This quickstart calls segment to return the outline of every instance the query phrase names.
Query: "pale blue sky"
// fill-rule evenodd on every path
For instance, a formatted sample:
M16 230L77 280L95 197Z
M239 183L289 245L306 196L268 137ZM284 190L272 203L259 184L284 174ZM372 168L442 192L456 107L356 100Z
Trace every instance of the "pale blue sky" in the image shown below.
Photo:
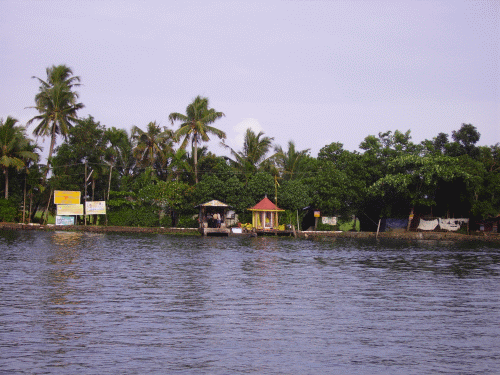
M314 157L322 146L339 141L349 150L355 150L367 135L390 130L411 130L414 143L459 129L462 123L473 123L481 134L481 145L492 145L500 141L500 1L254 1L0 1L0 117L14 116L24 123L36 114L36 110L24 108L33 105L38 86L32 75L45 78L45 68L51 65L66 64L81 78L80 99L86 106L80 113L80 117L92 116L106 126L129 129L134 125L144 128L152 120L171 127L167 116L172 112L183 112L196 95L208 96L212 107L227 115L214 125L227 133L229 145L239 150L242 133L247 125L264 132L282 146L292 139L299 150L309 148ZM224 153L217 140L209 143L210 150L218 154Z

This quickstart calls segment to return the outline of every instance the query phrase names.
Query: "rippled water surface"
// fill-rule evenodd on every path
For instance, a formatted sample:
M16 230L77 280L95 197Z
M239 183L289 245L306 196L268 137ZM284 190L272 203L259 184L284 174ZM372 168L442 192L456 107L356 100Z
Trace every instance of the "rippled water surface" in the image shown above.
M168 374L173 373L242 374L498 374L500 366L500 252L497 246L478 243L409 242L334 240L314 241L279 238L209 238L156 235L97 234L61 232L1 231L0 239L0 374Z

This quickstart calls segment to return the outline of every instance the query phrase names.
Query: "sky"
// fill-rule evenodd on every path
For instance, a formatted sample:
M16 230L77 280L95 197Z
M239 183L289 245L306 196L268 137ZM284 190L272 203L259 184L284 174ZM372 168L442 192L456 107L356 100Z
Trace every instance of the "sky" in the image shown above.
M227 133L226 143L237 151L241 149L245 130L249 127L275 139L274 143L285 148L291 139L298 150L309 149L312 156L316 156L321 148L333 142L341 142L347 150L356 151L365 137L387 131L410 131L414 143L459 129L462 123L473 124L482 135L479 144L488 146L500 142L500 0L406 1L359 0L309 1L252 1L146 1L12 1L0 0L0 118L12 116L24 124L38 113L32 107L39 86L34 76L45 79L48 66L66 64L81 78L80 100L86 107L79 112L80 117L91 115L104 126L130 130L134 125L145 130L151 120L177 130L167 119L171 112L185 113L186 106L198 95L209 97L209 106L226 115L212 125ZM228 153L213 136L207 147L218 155ZM42 144L46 156L49 143L46 139ZM27 128L30 135L36 125Z

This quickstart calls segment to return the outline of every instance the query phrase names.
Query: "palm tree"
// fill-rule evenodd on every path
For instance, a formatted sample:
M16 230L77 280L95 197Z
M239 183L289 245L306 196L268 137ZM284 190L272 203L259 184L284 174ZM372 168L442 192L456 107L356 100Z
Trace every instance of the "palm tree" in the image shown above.
M167 156L173 152L174 135L173 131L165 127L162 130L156 122L150 122L147 126L147 131L144 131L134 125L131 137L137 144L133 150L133 154L137 161L139 166L144 167L152 167L156 165L160 170L166 166L167 162Z
M191 166L189 162L189 155L185 149L179 148L173 152L170 156L171 161L170 162L170 169L175 181L179 181L179 177L183 172L188 173L192 171Z
M117 169L121 176L127 176L132 173L135 165L132 149L133 149L132 140L124 129L118 129L114 127L105 130L105 137L108 146L103 157L104 161L109 165Z
M248 128L245 134L243 147L242 151L237 152L223 142L223 146L229 149L234 158L231 162L238 169L248 172L255 172L268 160L273 156L265 157L271 148L274 138L265 136L261 130L257 135L253 130Z
M288 141L288 151L283 150L281 146L275 146L275 155L274 157L278 166L281 170L283 178L290 180L302 169L302 165L304 160L308 154L309 149L298 151L295 150L295 145L293 141Z
M175 121L181 121L179 128L174 134L178 138L185 137L180 147L184 149L187 145L188 141L191 140L194 151L194 160L195 182L198 183L198 172L197 168L198 160L197 156L198 148L198 142L202 141L206 142L210 140L208 134L213 134L222 139L226 138L225 132L209 125L225 115L221 112L217 112L213 108L209 108L209 103L208 98L197 96L192 103L187 106L186 111L186 115L179 113L172 113L168 116L173 125Z
M0 165L3 170L5 178L5 199L8 199L9 187L9 176L8 172L10 167L15 167L18 171L25 167L26 163L30 160L38 161L38 154L32 151L36 149L31 143L29 139L26 136L24 127L16 126L17 120L9 116L8 116L6 120L0 119Z
M74 86L79 86L80 78L73 75L72 70L64 65L60 65L47 68L47 80L45 81L37 77L32 77L38 79L40 83L39 92L35 97L35 107L30 107L37 109L40 114L34 117L27 122L28 125L35 121L40 121L33 132L34 135L43 137L50 136L51 140L48 158L49 165L53 153L56 139L59 134L66 138L73 123L77 121L76 112L85 106L81 103L77 103L78 93L72 90ZM45 179L48 172L48 168L45 173Z

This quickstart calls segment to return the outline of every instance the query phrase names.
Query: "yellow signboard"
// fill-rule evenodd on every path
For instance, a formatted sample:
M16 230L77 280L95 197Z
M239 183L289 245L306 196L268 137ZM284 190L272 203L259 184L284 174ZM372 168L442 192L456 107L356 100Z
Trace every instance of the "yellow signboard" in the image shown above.
M57 207L57 215L83 215L83 204L58 204Z
M86 215L97 214L101 214L105 215L106 213L106 208L105 201L89 201L91 202L86 202Z
M76 204L80 204L81 192L79 191L54 191L54 204L60 205L59 204L67 205Z

